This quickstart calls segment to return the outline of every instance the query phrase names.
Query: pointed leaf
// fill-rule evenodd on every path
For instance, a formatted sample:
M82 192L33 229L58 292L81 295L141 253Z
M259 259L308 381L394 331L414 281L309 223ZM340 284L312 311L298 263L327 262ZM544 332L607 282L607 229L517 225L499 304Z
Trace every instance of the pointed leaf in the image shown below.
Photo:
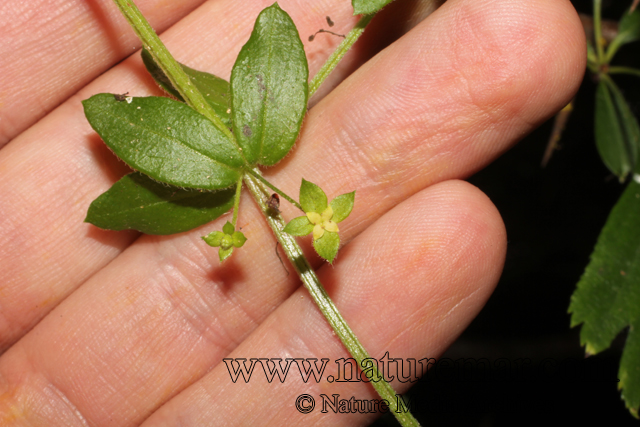
M340 195L333 199L330 204L333 210L332 220L337 223L342 221L349 216L352 210L354 205L355 195L355 191Z
M159 183L140 173L132 173L122 178L107 191L94 200L90 206L85 221L104 229L117 230L134 229L147 234L166 235L187 231L209 222L231 209L235 192L231 189L214 192L203 192L196 190L184 189Z
M220 262L222 262L226 260L233 252L234 248L232 247L231 247L227 249L220 248L219 251L219 256Z
M629 14L629 10L625 12L619 23L618 31L618 35L616 37L616 42L620 45L632 42L640 39L640 8L634 11L633 13Z
M286 225L283 231L291 235L296 236L305 236L309 234L313 231L314 225L310 223L306 216L302 216L293 219Z
M369 14L377 12L392 1L394 0L352 0L352 5L354 9L354 15L363 14Z
M302 179L299 197L301 206L305 212L315 212L320 214L327 208L328 204L326 195L322 189L316 185L304 179Z
M225 188L236 183L241 173L244 163L236 145L231 141L207 119L184 104L164 97L153 97L133 98L131 102L117 101L113 94L98 94L83 102L85 113L91 125L115 154L133 168L159 181L178 186L213 190Z
M313 245L316 251L319 255L330 263L332 263L338 251L340 243L340 239L338 233L328 232L330 231L325 231L322 237L318 239L313 241Z
M640 358L640 271L640 191L640 184L632 180L613 209L599 237L590 261L571 299L569 311L572 315L571 327L583 323L580 333L581 344L586 345L587 354L595 354L609 347L612 341L625 327L630 326L619 369L619 387L623 389L622 396L628 408L637 415L640 404L640 370L637 365Z
M227 81L209 73L204 72L193 69L185 65L180 64L195 86L201 92L205 99L227 126L231 125L230 112L230 87ZM179 93L173 86L168 78L155 62L150 54L146 49L142 49L141 55L145 66L154 79L165 91L184 103L184 101Z
M640 127L630 108L616 84L612 80L608 79L605 82L609 88L620 120L622 132L625 139L625 144L629 152L633 170L637 164L638 154L640 150Z
M233 235L235 228L228 220L224 225L223 228L223 232L228 235Z
M238 56L231 75L232 111L233 130L247 160L252 164L273 165L280 161L290 150L297 139L307 106L308 84L308 66L303 46L296 28L290 17L276 3L261 12L256 21L254 29L248 42L243 47Z
M623 127L622 120L614 102L610 89L603 79L598 85L596 93L595 126L595 135L597 148L603 161L608 168L622 180L632 169L635 159L628 142Z
M243 246L247 239L245 235L241 232L237 231L233 233L233 246L239 248Z
M217 247L221 246L222 242L222 240L225 234L223 232L219 231L214 231L207 235L208 236L203 236L202 239L209 245L213 247Z

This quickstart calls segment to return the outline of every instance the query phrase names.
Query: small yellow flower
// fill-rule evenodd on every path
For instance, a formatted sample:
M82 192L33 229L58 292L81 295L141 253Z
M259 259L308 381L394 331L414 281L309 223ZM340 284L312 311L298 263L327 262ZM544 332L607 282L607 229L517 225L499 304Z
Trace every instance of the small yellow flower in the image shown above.
M320 215L316 212L307 212L306 215L310 223L314 225L313 232L313 239L316 240L320 238L324 235L325 230L328 231L337 233L339 230L337 224L331 220L333 216L333 210L331 206L328 206Z

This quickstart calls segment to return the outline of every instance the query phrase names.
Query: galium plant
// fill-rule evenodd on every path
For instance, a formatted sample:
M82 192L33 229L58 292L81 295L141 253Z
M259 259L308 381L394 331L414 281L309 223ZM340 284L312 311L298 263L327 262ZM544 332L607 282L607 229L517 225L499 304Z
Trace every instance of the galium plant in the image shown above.
M391 1L369 0L353 0L355 14L365 14L312 81L308 84L308 66L303 46L293 21L276 3L262 11L257 18L250 38L239 53L231 74L230 82L177 63L159 39L133 2L126 0L114 0L143 43L143 59L151 75L176 100L164 97L136 97L125 94L97 94L83 102L86 116L93 128L116 155L136 171L124 177L91 204L85 221L102 228L114 230L134 229L149 234L171 234L183 232L205 224L233 209L232 221L203 237L204 242L217 249L222 263L248 240L238 226L241 193L245 185L259 206L290 261L322 312L344 344L361 366L368 355L331 301L293 236L313 235L313 245L318 254L330 263L335 260L340 244L338 224L349 216L355 203L355 191L335 197L330 202L321 187L302 179L298 202L267 181L260 172L260 167L276 165L291 151L299 135L309 99L360 35L375 13ZM398 410L395 393L389 384L383 379L371 382L402 425L418 425L409 412ZM269 206L268 200L273 191L305 213L286 224L278 210ZM382 378L375 368L367 370L373 378Z

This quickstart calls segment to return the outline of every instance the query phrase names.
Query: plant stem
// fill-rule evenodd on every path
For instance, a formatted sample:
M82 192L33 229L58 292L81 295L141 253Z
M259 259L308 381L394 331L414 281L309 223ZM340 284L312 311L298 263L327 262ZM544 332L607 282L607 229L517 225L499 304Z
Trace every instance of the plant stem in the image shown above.
M292 204L299 209L304 212L303 208L298 202L293 199L269 182L257 171L250 169L246 169L251 175L261 181L261 183L265 185L272 190L284 198Z
M596 52L599 65L603 65L605 58L603 44L602 30L601 15L601 0L593 0L594 32Z
M621 66L611 66L613 67L609 67L608 72L610 74L628 74L633 75L637 77L640 77L640 70L634 68Z
M241 193L242 188L243 176L241 175L238 180L236 190L233 211L232 224L236 229L237 220L238 216L240 199Z
M365 28L375 15L374 13L369 15L364 15L352 30L348 33L343 41L332 54L311 81L309 85L309 100L324 81L330 74L338 64L347 52L364 32Z
M298 274L305 287L322 313L341 341L360 367L369 367L366 361L371 359L369 355L341 315L319 280L302 251L295 238L283 231L285 223L281 215L273 215L264 201L267 191L260 185L262 181L258 181L254 174L245 174L245 184L263 213L288 258ZM370 382L380 396L388 402L389 408L402 426L419 426L419 424L409 411L404 412L398 405L399 396L377 370L375 363L371 365L374 379L380 379L379 381L371 380Z
M187 104L213 122L215 126L227 136L232 141L237 143L234 136L207 102L203 96L192 84L190 79L179 64L168 51L146 19L137 7L132 0L113 0L116 4L133 29L155 61L172 83L173 87L176 88Z

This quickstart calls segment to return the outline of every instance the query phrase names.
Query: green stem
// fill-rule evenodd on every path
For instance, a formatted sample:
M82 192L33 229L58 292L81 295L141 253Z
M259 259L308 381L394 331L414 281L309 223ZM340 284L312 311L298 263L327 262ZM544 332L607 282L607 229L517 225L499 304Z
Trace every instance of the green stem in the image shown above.
M341 315L325 290L294 237L283 231L285 223L281 215L273 215L266 204L265 199L266 190L260 185L262 181L258 181L253 174L245 174L245 183L250 192L266 218L276 237L307 290L322 313L341 341L360 367L369 367L366 361L371 359L369 355ZM419 424L409 411L404 412L398 405L399 396L377 370L374 362L372 366L373 377L380 381L369 381L381 397L389 403L389 408L402 426L419 426Z
M235 230L236 228L237 220L238 216L240 199L241 193L242 188L243 176L241 175L238 180L236 190L233 211L232 224L234 227Z
M347 52L364 32L365 28L375 15L374 13L369 15L364 15L352 30L348 33L343 41L328 59L309 84L309 97L310 99L323 82L330 74L338 64Z
M284 198L292 204L299 209L304 212L303 208L298 202L293 199L269 182L263 177L262 177L258 171L250 169L246 169L251 175L261 181L262 185L263 184Z
M640 70L633 68L629 67L617 66L611 66L613 67L609 67L608 72L610 74L628 74L640 77Z
M210 105L206 101L202 94L192 84L190 79L179 64L168 51L146 19L137 7L132 0L113 0L116 4L142 42L144 46L152 56L155 62L159 66L188 105L213 122L215 126L227 136L232 141L236 141L235 137L222 121Z
M601 0L594 0L593 4L594 26L594 32L596 52L599 65L604 64L605 55L604 54L603 42L601 22Z

